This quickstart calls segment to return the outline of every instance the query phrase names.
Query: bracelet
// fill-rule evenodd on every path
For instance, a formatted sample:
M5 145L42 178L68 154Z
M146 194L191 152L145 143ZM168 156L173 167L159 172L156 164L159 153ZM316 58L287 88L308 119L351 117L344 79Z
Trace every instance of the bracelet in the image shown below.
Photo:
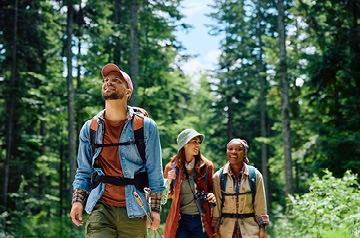
M163 194L161 193L154 193L150 195L151 201L151 209L152 211L160 213L161 211L161 203Z
M72 200L72 205L75 202L79 202L84 206L86 198L87 198L87 194L85 190L79 189L75 189L73 193Z

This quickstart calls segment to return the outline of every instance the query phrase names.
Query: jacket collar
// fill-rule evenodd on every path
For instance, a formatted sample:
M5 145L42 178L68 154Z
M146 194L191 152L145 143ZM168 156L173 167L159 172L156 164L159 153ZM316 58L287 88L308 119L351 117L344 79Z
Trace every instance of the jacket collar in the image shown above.
M131 106L127 106L127 120L131 120L133 118L134 114L134 110ZM98 119L103 121L104 119L104 117L105 109L101 110L95 117L94 115L94 119Z
M230 165L228 161L224 166L223 171L224 174L232 174L232 172L230 170ZM243 174L247 175L248 177L249 175L249 168L247 164L243 162L242 173Z

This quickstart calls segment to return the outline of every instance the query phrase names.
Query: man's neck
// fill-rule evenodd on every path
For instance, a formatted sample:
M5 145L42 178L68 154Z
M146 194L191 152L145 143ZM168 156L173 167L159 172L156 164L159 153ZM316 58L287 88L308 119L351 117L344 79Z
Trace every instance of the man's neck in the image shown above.
M121 121L126 119L127 115L127 106L125 101L121 100L106 100L105 103L105 113L104 117L108 120L115 121Z

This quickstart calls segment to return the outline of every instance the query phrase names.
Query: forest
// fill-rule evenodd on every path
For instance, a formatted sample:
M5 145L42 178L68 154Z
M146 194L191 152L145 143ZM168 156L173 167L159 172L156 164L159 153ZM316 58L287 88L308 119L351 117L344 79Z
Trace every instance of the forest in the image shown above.
M195 80L184 72L181 66L195 56L186 53L183 45L176 36L176 31L188 31L193 26L183 23L182 0L2 0L0 6L0 200L0 237L84 237L84 227L75 227L69 216L71 205L72 183L76 169L78 138L79 131L85 121L91 118L105 106L101 93L101 68L108 63L114 63L131 76L135 88L129 104L146 109L159 128L164 166L177 151L176 137L184 128L193 128L206 135L201 152L212 161L217 171L226 162L225 147L231 138L242 138L250 143L249 162L263 173L268 203L268 211L271 223L267 229L269 237L360 237L360 198L359 194L360 150L360 0L213 0L208 16L214 24L207 25L209 36L223 36L219 49L221 53L213 70L201 72L200 80ZM171 203L171 199L161 209L161 230Z

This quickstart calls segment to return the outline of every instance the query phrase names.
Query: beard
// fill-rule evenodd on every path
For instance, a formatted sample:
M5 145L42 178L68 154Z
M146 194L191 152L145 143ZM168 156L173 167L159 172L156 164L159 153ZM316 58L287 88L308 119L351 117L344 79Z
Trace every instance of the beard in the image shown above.
M103 96L104 100L120 100L124 98L125 94L123 93L121 93L113 92L109 94L103 93L102 96Z

